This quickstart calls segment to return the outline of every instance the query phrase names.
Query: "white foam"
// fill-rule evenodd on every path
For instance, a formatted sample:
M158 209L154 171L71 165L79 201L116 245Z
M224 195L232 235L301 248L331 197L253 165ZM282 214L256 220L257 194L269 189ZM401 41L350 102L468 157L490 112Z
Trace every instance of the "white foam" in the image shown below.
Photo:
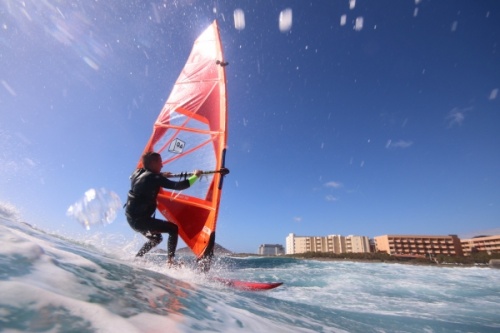
M62 307L67 310L70 314L83 320L90 322L93 327L99 328L99 332L144 332L143 328L145 324L150 328L157 330L176 329L178 317L174 319L156 315L148 315L140 314L134 317L129 320L113 313L109 312L106 308L101 305L78 299L71 295L58 294L39 287L14 281L5 281L0 284L0 292L2 295L2 302L20 308L36 311L39 317L38 321L33 321L30 327L32 331L38 331L43 330L47 323L57 319L57 313L54 313L49 309ZM65 330L64 327L60 327L61 332Z
M347 16L344 14L342 15L341 16L340 21L340 25L343 26L345 25L347 20Z
M357 17L355 21L354 30L357 31L361 31L363 29L364 21L363 17Z
M279 17L279 28L281 32L286 32L290 30L292 26L293 22L293 16L292 9L288 8L281 11Z
M243 10L241 9L235 9L233 14L234 20L234 24L236 29L239 30L243 30L245 27L245 15Z
M306 260L277 259L270 264L270 258L240 258L216 259L211 273L217 276L258 281L285 281L284 286L265 292L245 292L212 282L188 268L172 270L163 265L149 261L130 262L133 256L119 260L109 258L90 248L44 234L20 225L14 229L0 225L0 258L4 262L2 274L9 276L0 282L0 320L2 324L18 325L9 321L21 312L32 311L31 330L54 332L64 330L60 323L69 321L104 332L124 331L129 332L158 331L186 332L196 330L256 332L261 331L285 332L346 331L366 331L367 327L381 331L390 331L393 325L407 325L401 330L419 328L435 332L443 322L454 325L466 325L472 331L487 327L498 327L497 315L500 310L498 271L478 268L450 268L378 263L356 263L344 261L325 262ZM20 325L9 329L22 331ZM373 318L378 323L373 327Z

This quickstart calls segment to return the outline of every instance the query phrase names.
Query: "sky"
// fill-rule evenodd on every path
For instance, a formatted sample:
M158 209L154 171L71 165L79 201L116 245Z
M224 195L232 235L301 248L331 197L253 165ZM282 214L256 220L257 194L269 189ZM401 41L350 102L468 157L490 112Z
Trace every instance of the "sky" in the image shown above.
M125 202L130 177L152 131L152 127L185 62L195 39L214 19L218 20L226 62L229 116L227 166L231 171L224 183L218 223L216 242L232 251L256 253L260 244L284 244L289 233L299 236L358 235L371 237L388 234L455 235L463 237L500 232L500 6L497 0L435 0L195 1L112 1L0 0L0 212L14 211L25 221L51 232L84 236L96 233L134 238L121 209L111 224L86 230L65 212L91 188L113 191Z

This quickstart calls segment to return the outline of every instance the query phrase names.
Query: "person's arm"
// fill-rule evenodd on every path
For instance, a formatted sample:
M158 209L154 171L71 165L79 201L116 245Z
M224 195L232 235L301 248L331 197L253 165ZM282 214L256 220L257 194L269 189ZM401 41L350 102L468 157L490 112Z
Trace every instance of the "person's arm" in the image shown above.
M199 178L202 173L202 171L200 170L194 170L192 176L189 177L188 180L190 184L191 187Z
M184 180L178 182L172 181L166 177L172 174L168 172L166 172L161 174L161 184L160 184L162 187L174 190L183 190L188 188L193 185L202 173L203 172L199 170L195 170L192 175L188 178Z

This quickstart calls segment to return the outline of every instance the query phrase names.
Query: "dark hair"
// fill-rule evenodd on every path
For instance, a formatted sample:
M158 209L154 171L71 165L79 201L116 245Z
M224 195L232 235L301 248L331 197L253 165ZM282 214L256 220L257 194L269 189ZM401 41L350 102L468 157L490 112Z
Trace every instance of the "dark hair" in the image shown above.
M151 161L161 158L161 155L155 152L150 151L145 153L142 156L142 162L143 166L145 169L149 169Z

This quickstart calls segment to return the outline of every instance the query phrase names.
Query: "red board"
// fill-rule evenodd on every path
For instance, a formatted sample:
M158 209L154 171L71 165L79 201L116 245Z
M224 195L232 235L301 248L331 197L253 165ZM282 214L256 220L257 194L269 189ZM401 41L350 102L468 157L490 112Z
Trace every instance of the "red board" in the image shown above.
M261 290L266 290L273 289L282 285L284 282L260 282L244 281L232 279L220 278L212 278L214 281L219 282L227 286L242 290L252 290L256 291Z

